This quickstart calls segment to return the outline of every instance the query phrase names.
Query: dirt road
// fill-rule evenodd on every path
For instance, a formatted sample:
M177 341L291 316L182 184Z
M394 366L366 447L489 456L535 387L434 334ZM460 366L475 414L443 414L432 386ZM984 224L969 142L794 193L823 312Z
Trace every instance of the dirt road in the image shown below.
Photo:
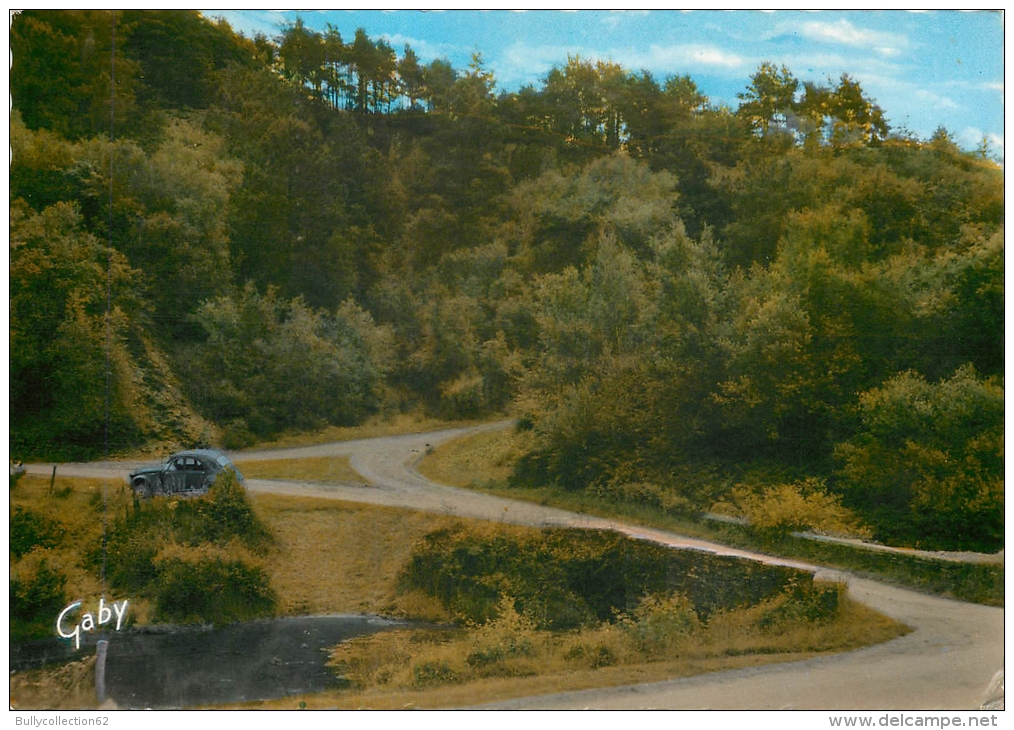
M465 490L433 484L414 468L428 448L470 432L504 427L500 423L426 434L378 438L280 450L243 452L230 455L238 460L297 458L313 456L349 456L353 468L373 485L324 485L272 480L247 480L248 490L322 497L395 506L481 519L536 526L566 526L613 529L634 537L682 548L690 548L810 569L824 577L847 581L851 596L915 629L909 635L881 645L849 653L802 662L718 673L660 683L526 698L489 706L502 708L703 709L846 709L851 710L976 709L986 698L987 688L1004 660L1004 609L964 603L918 593L788 560L781 560L666 532ZM59 474L80 476L125 478L133 463L61 464ZM28 465L28 472L49 475L51 465Z

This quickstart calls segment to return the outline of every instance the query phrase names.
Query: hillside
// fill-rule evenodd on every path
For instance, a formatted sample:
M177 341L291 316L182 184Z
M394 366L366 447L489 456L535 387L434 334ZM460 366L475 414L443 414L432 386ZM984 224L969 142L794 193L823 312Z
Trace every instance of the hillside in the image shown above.
M1003 170L987 159L961 151L942 127L927 141L888 128L884 113L851 76L814 84L770 63L745 80L738 109L713 105L678 68L663 80L613 64L572 58L535 88L501 94L478 52L466 70L431 62L347 28L319 34L297 23L276 39L244 37L191 11L26 11L13 18L11 87L10 390L12 458L74 459L203 441L234 448L281 436L415 409L446 418L480 418L509 412L534 435L512 478L690 512L717 508L770 516L773 530L832 521L899 545L995 551L1003 543Z

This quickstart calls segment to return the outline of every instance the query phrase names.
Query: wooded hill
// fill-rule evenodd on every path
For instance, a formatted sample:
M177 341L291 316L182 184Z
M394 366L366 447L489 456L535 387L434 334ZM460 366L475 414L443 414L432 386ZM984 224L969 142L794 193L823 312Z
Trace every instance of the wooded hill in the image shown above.
M501 94L479 55L463 70L342 28L319 34L297 23L276 39L247 39L190 11L26 11L12 21L10 236L11 451L14 458L84 458L159 443L215 442L233 449L290 431L357 423L370 414L420 408L451 419L512 412L537 438L514 478L691 512L736 503L848 522L857 516L882 539L932 546L997 548L1003 539L1003 170L983 155L962 152L943 128L926 141L889 130L884 113L850 76L803 83L786 68L764 63L744 84L738 109L713 105L679 69L666 78L573 57L536 87Z

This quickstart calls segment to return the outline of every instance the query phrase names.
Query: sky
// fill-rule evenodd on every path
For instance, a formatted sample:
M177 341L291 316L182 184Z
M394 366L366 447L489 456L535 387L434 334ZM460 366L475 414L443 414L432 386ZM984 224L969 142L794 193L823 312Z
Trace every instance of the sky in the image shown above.
M859 81L867 96L881 106L892 129L904 129L926 140L941 126L965 149L976 149L986 137L992 157L1004 158L1004 50L1003 13L995 11L771 11L618 11L396 10L324 11L214 10L202 12L210 18L224 17L234 29L250 37L259 32L274 38L299 16L309 28L322 31L331 23L348 42L360 26L374 39L383 38L400 54L407 43L424 62L446 57L458 71L466 69L474 52L481 52L486 67L495 74L498 91L515 91L528 83L539 88L547 73L576 55L584 59L613 61L632 71L648 70L659 82L671 75L688 74L713 104L738 107L737 95L745 90L761 62L785 65L800 81L836 82L844 72Z

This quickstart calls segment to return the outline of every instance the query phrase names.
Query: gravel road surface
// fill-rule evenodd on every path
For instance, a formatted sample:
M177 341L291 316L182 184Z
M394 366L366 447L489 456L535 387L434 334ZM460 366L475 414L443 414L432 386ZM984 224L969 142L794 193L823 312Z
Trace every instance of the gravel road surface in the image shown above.
M566 526L609 529L674 547L698 549L812 570L821 577L846 581L852 597L912 627L912 633L881 645L839 655L786 664L717 673L659 683L524 698L487 706L516 709L751 709L890 710L976 709L986 701L990 683L1004 663L1004 609L948 600L793 561L774 558L662 531L431 483L414 468L429 448L469 433L506 427L504 422L430 433L348 441L315 446L230 453L235 460L298 458L317 456L349 456L352 467L371 485L325 485L276 480L246 480L249 491L312 496L403 507L452 515L534 526ZM59 465L58 474L123 479L138 462L123 461ZM29 473L49 475L53 465L25 465Z

